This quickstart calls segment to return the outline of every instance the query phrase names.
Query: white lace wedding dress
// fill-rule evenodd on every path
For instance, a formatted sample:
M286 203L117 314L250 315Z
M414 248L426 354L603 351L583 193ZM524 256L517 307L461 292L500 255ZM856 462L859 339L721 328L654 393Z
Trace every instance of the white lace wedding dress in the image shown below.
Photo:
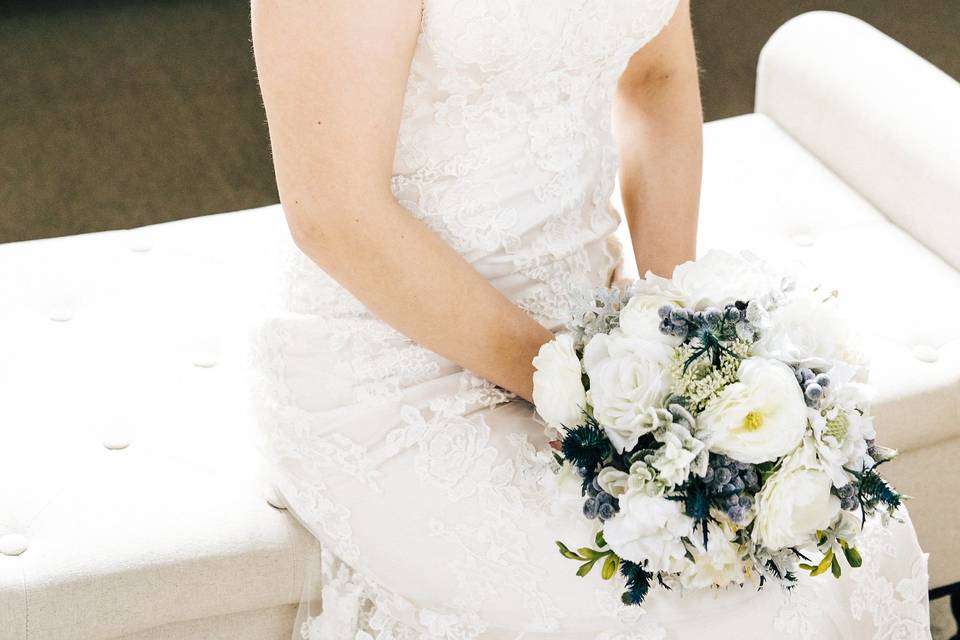
M883 531L872 527L863 544L864 566L843 576L805 580L788 596L777 587L682 594L654 588L644 608L621 605L622 581L575 577L576 564L559 556L553 540L588 544L592 537L577 500L558 500L553 494L546 436L530 405L414 343L372 314L290 243L281 285L282 304L254 332L255 401L270 467L292 514L320 541L300 605L295 640L626 640L705 638L928 638L927 567L909 520ZM499 289L553 331L566 321L576 290L609 283L615 274L620 248L611 236L620 220L609 204L617 166L610 111L614 87L630 56L664 28L678 0L425 0L420 38L410 70L392 186L398 201L450 243Z

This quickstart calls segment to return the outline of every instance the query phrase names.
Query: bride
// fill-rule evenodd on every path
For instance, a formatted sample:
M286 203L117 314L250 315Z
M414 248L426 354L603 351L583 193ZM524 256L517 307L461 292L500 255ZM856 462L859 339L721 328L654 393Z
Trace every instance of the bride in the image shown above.
M639 271L669 276L674 266L694 257L700 180L702 118L688 0L253 0L253 43L281 198L290 233L279 307L255 331L256 407L275 484L291 513L320 541L301 600L294 638L314 640L618 640L711 638L928 638L926 561L908 519L864 534L864 567L841 578L804 579L790 594L776 588L689 592L655 591L643 607L622 606L618 581L576 577L552 541L589 539L589 523L568 508L554 474L546 430L531 405L533 358L567 319L580 291L615 282L622 262L614 233L620 219L609 203L618 172Z

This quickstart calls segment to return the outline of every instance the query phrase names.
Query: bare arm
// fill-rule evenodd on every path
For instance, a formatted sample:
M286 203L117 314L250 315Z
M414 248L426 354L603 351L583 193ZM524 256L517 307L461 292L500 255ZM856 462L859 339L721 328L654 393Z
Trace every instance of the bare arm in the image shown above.
M675 265L695 257L697 223L701 185L703 120L696 57L690 20L689 0L681 0L677 10L670 22L656 37L633 56L619 82L614 108L614 126L621 159L620 177L621 193L640 275L649 270L669 278Z
M326 0L322 2L291 2L284 0L253 0L252 5L253 42L262 95L266 109L279 193L292 238L301 250L384 321L414 341L528 400L532 393L532 358L553 335L498 291L441 238L397 203L389 188L406 81L419 29L420 0Z

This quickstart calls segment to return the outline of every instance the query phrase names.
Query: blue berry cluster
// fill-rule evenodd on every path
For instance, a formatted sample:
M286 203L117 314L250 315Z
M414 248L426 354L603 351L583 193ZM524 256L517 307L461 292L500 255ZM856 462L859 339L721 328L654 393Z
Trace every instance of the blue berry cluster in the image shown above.
M715 498L716 502L734 522L742 522L753 505L753 495L759 490L760 480L755 467L751 464L739 462L723 455L711 455L709 465L704 480L707 484L709 492Z
M835 488L836 493L840 499L841 503L841 509L849 511L855 511L859 506L859 501L857 497L857 490L854 484L850 483L836 489Z
M815 373L811 368L800 368L795 371L796 378L804 393L804 398L807 405L812 408L819 408L823 399L826 388L830 385L830 379L828 375L824 373Z
M604 491L600 486L597 479L595 478L587 487L587 492L588 496L583 505L583 512L584 516L591 520L598 518L603 522L613 517L619 510L619 502L617 498L611 494Z
M659 330L664 334L679 337L684 340L689 336L695 336L705 331L713 333L726 339L731 339L745 333L740 329L749 327L746 310L748 304L741 302L737 302L721 309L717 307L709 307L702 311L697 311L666 304L657 309L660 320ZM756 332L751 328L746 332L753 336Z

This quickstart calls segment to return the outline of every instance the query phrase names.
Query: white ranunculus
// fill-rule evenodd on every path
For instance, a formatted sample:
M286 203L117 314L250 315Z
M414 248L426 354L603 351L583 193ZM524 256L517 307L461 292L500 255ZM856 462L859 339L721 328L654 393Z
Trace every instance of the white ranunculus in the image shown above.
M590 381L590 389L586 398L593 408L593 414L619 452L636 446L640 436L652 430L655 424L651 414L661 403L669 387L669 365L673 351L667 344L657 341L629 338L619 328L608 334L598 334L591 339L584 351L583 364Z
M772 550L808 545L812 542L816 531L826 529L834 524L841 512L840 500L830 492L833 484L829 475L825 472L817 458L814 442L808 440L799 448L784 460L780 467L764 484L756 499L757 514L752 533L752 540Z
M673 272L673 284L683 296L688 306L701 310L711 306L721 308L736 301L765 300L782 289L782 279L767 265L748 252L737 254L712 249L697 260L678 265Z
M768 325L753 348L753 354L774 358L805 367L828 370L836 363L846 363L857 371L856 378L866 380L867 359L861 349L856 335L842 312L835 296L823 290L796 292L770 312Z
M774 460L791 452L801 441L807 425L807 408L799 385L792 370L780 361L753 357L742 360L738 369L738 381L725 387L716 398L712 399L698 417L698 437L704 440L711 451L723 454L741 462L754 464Z
M679 572L690 562L685 558L686 550L680 538L692 536L694 521L683 513L680 502L637 492L629 492L619 499L620 511L604 524L604 538L612 550L621 558L640 564L648 560L647 570L654 571Z
M570 427L580 424L583 418L583 410L586 404L586 393L583 385L581 364L575 352L573 340L568 334L560 334L553 340L542 345L537 356L533 359L532 363L536 370L533 376L533 398L537 411L549 425L555 428L562 426Z
M707 526L709 536L707 548L703 544L702 532L698 530L690 539L693 547L691 551L695 561L686 568L680 577L681 584L687 589L701 589L711 587L725 587L732 584L743 584L746 580L744 565L738 545L734 541L734 533L728 528L710 521Z

